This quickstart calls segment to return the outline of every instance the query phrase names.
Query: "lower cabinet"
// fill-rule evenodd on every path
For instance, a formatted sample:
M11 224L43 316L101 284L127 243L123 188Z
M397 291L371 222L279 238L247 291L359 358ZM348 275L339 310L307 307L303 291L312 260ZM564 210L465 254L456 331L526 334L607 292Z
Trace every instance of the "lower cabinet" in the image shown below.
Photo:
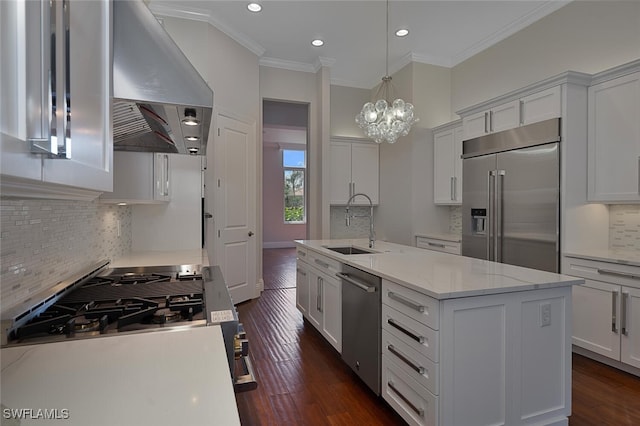
M568 257L564 258L563 273L585 278L585 285L574 288L573 299L573 328L572 341L574 345L622 364L613 366L629 366L635 368L634 374L640 375L640 323L640 268L632 266Z
M341 282L334 273L341 271L341 264L336 261L298 247L297 256L296 295L296 304L299 310L303 315L331 344L339 353L342 349L342 305Z

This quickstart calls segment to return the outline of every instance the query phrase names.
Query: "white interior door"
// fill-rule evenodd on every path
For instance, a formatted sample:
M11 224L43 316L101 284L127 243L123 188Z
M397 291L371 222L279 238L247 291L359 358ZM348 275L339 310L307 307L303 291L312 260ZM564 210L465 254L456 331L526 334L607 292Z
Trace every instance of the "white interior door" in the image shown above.
M213 255L214 263L220 267L235 304L258 296L256 262L257 258L256 213L256 147L255 124L249 124L221 114L217 114L217 131L214 146L214 182L210 182L214 187L214 251Z

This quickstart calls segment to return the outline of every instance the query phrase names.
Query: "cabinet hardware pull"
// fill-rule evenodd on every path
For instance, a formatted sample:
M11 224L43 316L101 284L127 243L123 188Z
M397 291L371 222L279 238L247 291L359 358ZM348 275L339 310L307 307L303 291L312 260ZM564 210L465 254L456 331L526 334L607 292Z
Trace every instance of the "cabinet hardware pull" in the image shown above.
M612 329L611 327L612 332L618 334L617 321L617 300L618 292L613 290L612 295Z
M626 336L628 336L627 319L627 305L629 298L629 293L627 292L622 292L621 316L622 317L621 322L621 333Z
M165 187L163 192L163 196L169 196L170 179L169 160L168 154L164 154L165 170Z
M329 264L325 262L318 259L315 259L315 263L325 268L329 268Z
M492 133L494 131L493 120L493 111L489 111L489 129Z
M601 274L611 275L634 279L636 280L640 280L640 276L629 273L619 271L604 269L599 268L598 267L597 272Z
M521 100L519 102L519 124L522 125L524 124L524 102L525 101Z
M424 417L424 409L416 407L410 400L401 393L398 390L395 386L393 382L394 381L389 380L387 384L390 389L401 398L403 402L404 402L417 414L421 417Z
M299 268L297 268L297 272L301 274L301 275L306 277L307 275L307 273L301 269Z
M398 302L408 307L421 313L425 312L425 306L417 304L410 300L396 293L392 292L388 292L388 296L389 298Z
M424 367L418 365L407 357L406 355L396 349L393 345L389 344L387 347L388 350L398 358L405 363L419 374L424 376L425 371Z
M397 323L394 319L390 318L386 320L388 324L395 328L414 340L421 344L425 343L425 339L424 337L419 335L413 331Z
M440 248L444 249L445 248L445 244L441 244L437 243L428 242L428 245L431 246Z
M321 288L320 280L322 279L319 277L317 277L316 294L316 308L318 312L322 312L321 309L320 300Z
M341 273L336 273L336 276L348 283L352 284L364 291L370 293L376 292L376 287L372 285L367 285L366 283L356 280L348 275L349 274Z
M457 200L457 178L455 175L453 178L453 196L452 200L455 201Z
M484 115L484 133L488 133L488 112L485 112Z
M452 201L455 200L455 194L454 196L455 190L455 186L454 177L450 177L450 198Z
M323 302L322 295L324 283L323 281L324 281L322 277L318 277L319 282L318 295L318 310L321 314L323 311Z

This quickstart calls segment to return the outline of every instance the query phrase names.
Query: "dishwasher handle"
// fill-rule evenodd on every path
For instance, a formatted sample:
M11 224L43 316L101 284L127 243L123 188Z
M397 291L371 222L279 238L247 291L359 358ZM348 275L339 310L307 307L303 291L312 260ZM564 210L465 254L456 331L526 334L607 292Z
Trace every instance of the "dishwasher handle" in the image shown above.
M367 293L371 293L376 292L376 286L372 285L368 285L368 283L353 278L347 274L339 272L335 275L344 281L354 285Z

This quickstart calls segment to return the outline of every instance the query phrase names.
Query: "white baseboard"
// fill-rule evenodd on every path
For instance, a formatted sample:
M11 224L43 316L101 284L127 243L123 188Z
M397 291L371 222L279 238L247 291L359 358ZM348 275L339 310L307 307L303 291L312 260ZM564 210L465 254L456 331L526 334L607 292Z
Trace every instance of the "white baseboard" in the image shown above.
M278 242L263 242L263 249L278 248L291 248L295 247L295 243L292 241L282 241Z

